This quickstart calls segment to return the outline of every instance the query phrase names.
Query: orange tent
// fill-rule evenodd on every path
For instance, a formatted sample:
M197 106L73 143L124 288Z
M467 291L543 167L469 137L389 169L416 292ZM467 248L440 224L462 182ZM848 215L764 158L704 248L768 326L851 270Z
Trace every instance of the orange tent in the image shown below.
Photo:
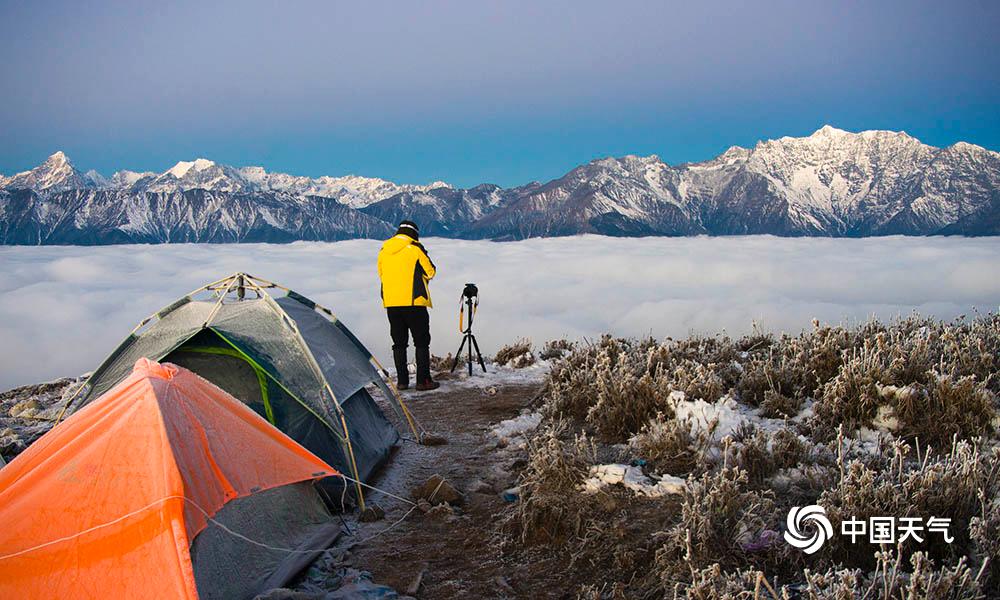
M264 420L250 408L207 381L178 366L139 359L131 375L100 398L54 428L0 471L0 598L174 598L251 597L265 588L280 586L320 552L340 533L312 485L314 480L338 473Z

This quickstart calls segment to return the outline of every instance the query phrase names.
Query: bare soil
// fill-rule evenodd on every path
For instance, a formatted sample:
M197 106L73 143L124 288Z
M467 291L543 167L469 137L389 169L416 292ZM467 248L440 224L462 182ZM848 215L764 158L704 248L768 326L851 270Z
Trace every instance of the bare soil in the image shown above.
M516 474L523 463L524 453L500 449L488 431L494 423L517 416L540 390L540 384L501 384L485 389L452 386L445 380L441 391L430 393L406 392L406 400L427 430L446 437L448 444L439 446L422 446L409 441L404 442L374 485L409 500L411 491L437 473L464 494L464 503L451 509L435 509L425 514L418 509L392 527L412 506L372 491L367 498L385 509L385 519L374 523L351 525L354 535L343 538L344 545L378 535L354 545L346 560L352 567L371 572L375 582L391 586L404 595L421 576L421 584L415 596L422 599L468 597L497 598L528 597L563 597L569 587L561 582L566 560L556 557L501 556L498 519L506 504L500 493L516 484Z

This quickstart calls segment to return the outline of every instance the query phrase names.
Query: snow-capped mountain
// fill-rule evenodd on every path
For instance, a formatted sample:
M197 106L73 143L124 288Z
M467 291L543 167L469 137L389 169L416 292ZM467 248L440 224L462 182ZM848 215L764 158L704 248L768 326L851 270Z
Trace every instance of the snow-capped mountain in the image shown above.
M268 172L261 166L235 167L219 164L204 158L198 158L192 161L182 161L162 173L123 171L116 172L107 183L100 187L138 192L176 193L199 189L208 191L235 193L272 192L303 197L316 196L336 199L346 205L359 208L399 193L450 187L445 182L436 182L426 185L402 185L381 179L351 175L339 177L324 176L316 178Z
M492 184L483 184L469 189L438 188L425 191L409 191L400 193L362 208L362 212L390 223L397 223L405 219L413 220L419 224L423 235L428 236L459 237L475 223L489 214L514 202L529 189L533 189L537 184L518 188L504 189Z
M201 241L281 241L383 236L404 217L420 222L425 235L471 238L510 239L592 233L623 236L767 234L801 236L929 235L934 234L1000 235L1000 153L962 142L943 148L931 147L904 133L884 131L847 132L826 125L808 137L762 141L752 148L733 147L711 161L670 166L655 156L598 159L552 181L505 189L489 184L458 190L438 181L422 187L356 176L308 178L264 171L261 167L229 167L203 158L180 162L163 173L120 171L107 180L95 172L80 173L60 151L32 170L0 180L0 244L46 244Z
M311 178L280 173L268 173L260 166L240 168L239 172L246 181L250 182L258 189L304 196L319 196L336 198L342 203L355 208L363 207L400 193L417 192L425 192L436 189L450 189L450 185L444 182L436 181L426 185L398 184L382 179L350 175L338 177L324 176L317 178Z
M7 188L29 188L41 192L57 192L72 189L96 188L99 181L94 179L95 172L84 174L77 170L63 152L59 151L50 156L40 165L29 171L20 172L6 179L0 179L0 187Z
M465 236L509 239L590 232L617 235L753 234L851 236L899 234L922 235L941 233L996 234L1000 229L984 225L1000 211L1000 154L964 142L942 149L929 146L902 132L874 131L852 133L825 126L806 138L787 137L758 143L752 150L734 146L712 161L671 166L654 156L598 159L528 193L477 222L466 231Z
M197 189L180 192L151 192L135 193L125 190L102 190L76 189L45 196L28 189L0 191L0 239L6 244L64 244L87 245L126 243L174 243L289 242L299 240L336 240L388 236L394 229L387 224L331 199L313 196L304 198L272 193L231 193Z

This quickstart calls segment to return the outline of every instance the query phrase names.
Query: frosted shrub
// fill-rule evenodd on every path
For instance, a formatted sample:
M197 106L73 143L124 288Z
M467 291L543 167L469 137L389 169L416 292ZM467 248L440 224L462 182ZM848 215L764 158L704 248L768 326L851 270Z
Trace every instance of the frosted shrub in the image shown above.
M662 590L669 591L675 578L689 575L690 569L698 569L717 563L728 569L738 568L746 563L748 558L744 545L747 541L759 538L761 534L774 519L775 505L771 493L749 490L746 472L737 468L708 473L695 480L690 480L685 492L679 522L666 532L664 543L656 554L655 572Z
M756 487L763 485L764 481L781 469L796 466L802 461L807 452L805 445L796 434L787 429L781 429L773 433L768 433L747 423L725 442L725 465L736 466L746 472L749 482Z
M606 440L624 441L639 430L658 410L673 416L666 399L670 392L667 379L657 367L656 346L605 337L598 344L576 351L553 368L544 393L547 397L546 412L554 416L565 415L582 419Z
M539 355L542 360L556 360L562 358L571 352L574 348L575 344L565 339L559 339L557 340L551 340L546 343Z
M945 543L940 534L926 534L924 543L917 546L911 537L902 546L905 555L919 549L936 559L954 560L962 556L978 556L976 546L970 542L969 530L972 519L982 514L981 497L992 498L1000 494L1000 448L985 452L966 442L957 442L949 453L922 456L920 460L906 460L913 449L900 441L870 464L854 461L843 466L843 475L834 487L821 495L818 502L827 509L827 514L837 531L846 518L867 519L874 516L918 517L925 519L932 517L951 518L950 530L955 540L951 544ZM835 536L822 551L822 555L831 558L840 564L871 569L874 565L873 556L858 551L848 538Z
M693 435L690 423L686 420L664 418L663 413L658 413L654 418L649 420L639 433L630 440L630 447L635 455L647 461L651 468L658 473L667 473L675 475L685 474L694 469L708 445L709 441L705 435Z
M523 339L502 347L494 357L493 362L503 366L509 366L513 368L522 368L533 365L536 361L530 340Z
M860 427L869 427L878 410L879 400L878 384L883 378L884 367L882 356L874 346L866 343L862 348L852 351L842 366L838 374L824 385L814 410L816 423L831 435L841 425L848 429L854 429Z
M450 352L447 355L443 357L431 354L430 363L431 370L435 372L448 371L452 368L452 364L454 361Z
M970 536L975 547L975 555L978 559L974 566L982 568L982 562L986 557L990 557L990 561L986 566L982 583L991 593L993 597L1000 596L1000 533L1000 498L987 498L984 494L979 497L981 511L979 515L972 518L970 526Z
M528 464L520 476L519 487L520 498L515 511L508 522L522 543L561 542L569 535L579 533L589 512L590 498L579 494L578 487L587 475L592 461L586 458L587 438L578 438L573 442L567 442L560 438L565 432L565 426L558 422L549 426L539 435L528 442Z
M907 438L915 438L925 445L930 444L940 448L948 446L955 436L961 439L985 435L992 432L992 422L996 415L995 398L983 382L977 382L973 375L963 377L943 376L933 372L933 381L926 387L906 387L911 393L895 393L891 395L893 412L900 423L900 434Z
M604 337L596 343L578 345L554 363L541 396L544 432L531 445L523 482L523 499L509 514L518 537L560 544L572 558L571 565L590 565L597 581L581 579L580 597L808 598L812 599L889 598L902 600L1000 597L1000 450L995 429L1000 408L1000 316L993 314L946 323L915 316L886 323L872 321L851 327L813 325L801 334L776 336L759 332L736 340L721 336L659 341ZM849 544L849 537L835 535L809 560L780 539L788 508L818 503L825 508L836 532L845 519L882 516L950 519L951 545L939 533L923 531L924 543L909 539L899 548ZM599 455L602 463L632 461L650 477L667 474L688 476L683 497L644 498L622 488L583 495L577 486ZM694 426L696 413L677 419L678 391L705 412L716 399L729 397L728 412L744 423L722 435L709 413L704 426ZM561 427L558 436L544 425Z
M689 399L700 399L710 403L717 402L725 393L727 388L723 380L712 367L690 360L685 360L674 369L671 378L671 388L683 392Z

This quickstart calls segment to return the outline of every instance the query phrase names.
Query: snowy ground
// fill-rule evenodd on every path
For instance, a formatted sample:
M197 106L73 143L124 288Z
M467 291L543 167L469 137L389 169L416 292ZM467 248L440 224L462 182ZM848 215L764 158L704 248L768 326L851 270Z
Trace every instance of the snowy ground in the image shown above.
M483 294L475 331L486 354L517 337L531 337L537 343L557 337L581 338L611 331L618 335L682 336L692 332L746 332L755 320L766 329L797 331L814 317L830 322L855 321L873 314L886 318L916 310L925 315L948 319L973 309L995 310L1000 296L1000 238L954 238L786 239L770 237L621 239L585 236L506 243L430 239L425 242L441 272L431 289L437 306L433 313L433 352L442 355L458 348L457 301L464 282L475 281ZM139 320L202 284L240 269L285 284L333 309L380 358L388 358L387 324L379 302L374 260L380 242L363 240L337 243L297 243L289 245L179 245L87 247L0 247L0 389L77 374L93 369Z

